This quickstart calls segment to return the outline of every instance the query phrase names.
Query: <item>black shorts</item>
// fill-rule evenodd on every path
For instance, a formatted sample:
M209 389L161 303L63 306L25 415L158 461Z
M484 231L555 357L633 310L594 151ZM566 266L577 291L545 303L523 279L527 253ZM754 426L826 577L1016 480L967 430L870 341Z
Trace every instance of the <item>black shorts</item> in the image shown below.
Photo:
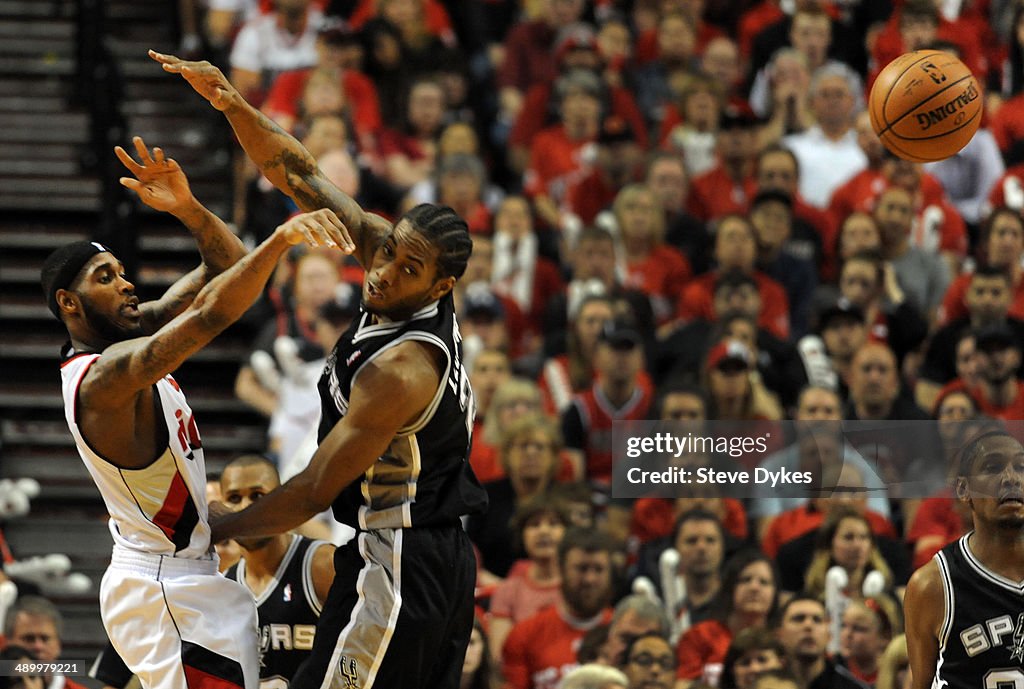
M432 528L386 529L362 532L335 553L335 578L320 616L311 655L290 683L290 689L457 689L473 623L476 562L471 543L460 526Z

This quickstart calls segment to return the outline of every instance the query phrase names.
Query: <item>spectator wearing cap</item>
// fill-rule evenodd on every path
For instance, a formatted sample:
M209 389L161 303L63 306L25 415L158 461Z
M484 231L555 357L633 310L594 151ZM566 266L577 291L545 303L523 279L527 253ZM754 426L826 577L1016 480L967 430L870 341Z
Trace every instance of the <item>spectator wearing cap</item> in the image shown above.
M870 340L882 342L890 346L901 363L906 355L919 347L927 336L928 326L922 314L908 302L891 266L885 262L877 252L868 251L855 254L844 261L839 276L839 297L862 310L868 330L867 335Z
M919 376L915 392L918 404L925 409L933 408L940 388L956 378L956 347L961 333L996 326L1004 325L1013 332L1018 342L1024 342L1024 321L1009 317L1011 294L1010 277L1003 269L990 267L981 267L969 275L969 286L964 297L967 307L967 315L952 321L935 332L931 339Z
M914 199L912 193L902 187L894 186L888 188L879 195L873 213L882 241L881 247L883 256L893 267L898 282L908 301L932 322L950 282L950 265L933 251L928 251L912 244L912 235L914 228Z
M292 70L281 74L274 80L263 108L264 112L286 130L293 131L303 114L299 112L299 102L306 85L314 75L322 75L338 85L343 93L347 112L354 127L356 137L363 149L372 149L375 135L383 127L377 90L373 82L355 67L348 56L352 47L358 45L358 37L347 24L339 20L326 20L319 29L315 46L318 57L316 67Z
M612 471L612 426L614 421L646 419L653 397L651 390L640 384L644 365L643 340L633 321L620 317L606 322L598 335L594 358L596 380L589 389L574 396L572 405L562 414L562 432L579 476L601 485L610 486Z
M502 301L487 284L478 282L469 286L464 293L459 317L467 360L472 361L478 351L485 349L495 349L508 352L510 335L506 319L506 312Z
M230 80L248 102L256 104L262 103L270 85L279 74L290 70L307 69L316 65L319 58L316 47L317 37L324 20L322 12L312 5L312 0L287 0L277 2L270 13L257 15L245 22L234 41L230 56Z
M860 78L848 67L840 63L830 63L818 68L812 74L809 94L811 110L815 118L815 124L806 131L784 137L783 144L794 152L800 164L801 175L800 190L802 197L818 209L826 209L833 191L867 166L867 159L857 142L857 136L853 126L855 116L863 108Z
M398 188L407 189L431 176L436 168L437 139L443 127L446 108L445 93L440 83L430 77L418 77L408 88L403 120L397 127L383 129L378 138L378 152L382 162L385 178Z
M974 392L983 413L989 416L1005 420L1017 420L1024 419L1024 381L1019 380L1017 376L1021 363L1022 346L1019 337L1006 323L984 327L976 331L975 337L980 378L979 383Z
M757 325L757 316L761 308L760 296L754 278L734 271L722 276L716 284L714 300L715 321L696 320L678 328L659 342L651 364L652 376L658 380L669 380L695 384L699 382L697 376L710 345L725 336L740 340L751 349L758 370L767 387L778 395L784 406L788 408L795 402L797 392L806 381L806 373L795 347L788 342L781 340Z
M675 301L692 276L690 264L684 255L664 242L665 231L664 218L653 191L643 184L630 184L622 189L615 198L613 213L618 232L620 259L624 265L624 286L641 291L650 298L656 322L662 326L671 320Z
M757 236L757 267L784 287L790 307L790 328L792 337L798 338L807 332L812 295L817 283L816 266L813 262L813 256L801 257L787 251L787 244L793 233L793 211L791 198L783 192L771 189L764 189L759 191L752 201L749 216Z
M714 322L720 315L716 310L714 300L715 286L720 277L731 272L743 273L753 279L760 297L760 311L756 316L758 325L779 338L788 341L790 337L789 306L785 290L778 282L756 269L757 243L755 231L749 220L741 215L731 214L719 219L715 233L714 254L716 268L694 279L684 288L677 305L676 315L678 320L685 323L700 319Z
M817 332L821 339L831 367L835 374L835 387L843 397L847 394L853 356L868 340L868 333L863 308L840 296L832 303L824 307L817 315ZM824 381L823 377L815 380Z
M756 163L760 122L755 115L730 106L725 109L720 120L716 140L718 163L714 168L694 178L691 186L688 209L691 215L703 221L715 220L732 213L745 213L751 200L756 193Z
M605 94L600 78L594 73L584 70L574 70L559 78L555 85L555 96L559 104L560 123L543 130L534 137L524 178L524 190L533 201L539 219L548 227L559 228L561 221L561 205L565 199L566 191L573 182L585 174L587 163L593 156L593 143L600 131Z
M617 117L611 116L604 119L596 141L595 159L588 173L572 182L567 190L564 209L579 218L583 225L592 225L600 212L611 205L622 188L637 181L642 173L643 149L638 145L628 122Z
M657 59L640 64L632 73L632 80L636 85L637 103L647 115L652 126L656 127L663 121L676 96L670 84L674 75L678 73L694 73L697 67L696 29L690 18L679 11L669 11L660 16L656 30L658 53Z
M573 278L564 292L551 299L545 311L544 344L545 361L538 381L544 393L546 409L560 414L570 405L574 394L589 390L595 379L594 359L598 335L605 322L619 312L632 313L639 332L654 333L654 322L650 299L641 292L623 287L617 276L615 239L606 229L588 228L582 232L572 253ZM644 371L640 377L642 386L653 389L649 377Z
M1011 278L1011 300L1007 314L1016 319L1024 320L1024 221L1019 211L1004 207L997 207L991 212L982 225L978 243L981 263L1004 271ZM950 285L943 299L939 316L941 323L948 323L968 315L965 295L969 288L971 277L969 273L957 276Z
M799 194L800 167L795 155L787 148L777 145L770 145L761 151L757 160L757 186L759 191L773 190L785 194L791 201L793 218L791 235L785 245L786 252L798 258L812 261L815 266L820 266L819 273L823 280L835 273L828 273L826 269L828 262L834 259L836 227L827 213L808 204Z
M767 390L756 371L752 353L748 347L741 342L726 338L712 346L708 353L704 368L705 386L709 395L709 418L713 420L730 421L778 420L783 418L782 408L776 396Z
M621 84L609 82L605 62L607 58L601 54L597 38L591 25L579 22L561 28L556 42L555 57L561 76L576 70L583 70L598 76L607 104L607 111L603 115L627 123L631 138L643 148L647 143L647 130L643 114L631 92ZM526 93L524 104L516 119L508 140L510 163L514 171L521 172L526 168L533 139L536 135L557 120L552 115L558 113L558 97L555 80L535 83Z
M504 56L497 73L497 85L499 89L499 119L510 123L514 121L523 107L525 94L533 84L554 82L557 77L557 66L552 58L559 29L578 21L584 9L584 0L544 0L539 16L534 19L522 21L511 28L504 41Z
M689 259L694 275L706 272L710 265L710 250L713 243L706 225L689 214L686 210L690 186L690 177L683 155L675 152L662 151L652 154L647 163L645 182L654 193L664 213L666 229L665 239L667 243L681 251Z
M494 218L494 259L492 277L492 285L499 294L515 301L528 320L531 334L540 337L543 333L545 309L550 301L563 293L565 288L558 265L540 253L540 241L534 229L534 222L531 208L525 196L507 196L499 205Z

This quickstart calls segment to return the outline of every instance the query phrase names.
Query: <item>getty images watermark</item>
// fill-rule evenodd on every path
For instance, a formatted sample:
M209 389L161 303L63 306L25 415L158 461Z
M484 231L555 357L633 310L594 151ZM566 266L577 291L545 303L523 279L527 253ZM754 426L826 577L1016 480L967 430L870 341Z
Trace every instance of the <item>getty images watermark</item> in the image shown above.
M870 503L903 498L923 498L941 493L952 482L963 447L976 435L997 423L1018 438L1024 438L1024 423L982 420L962 422L900 421L788 422L758 421L734 422L667 422L645 421L615 422L612 435L613 475L612 494L613 498L716 496L773 500L777 499L827 497L839 492L862 494Z

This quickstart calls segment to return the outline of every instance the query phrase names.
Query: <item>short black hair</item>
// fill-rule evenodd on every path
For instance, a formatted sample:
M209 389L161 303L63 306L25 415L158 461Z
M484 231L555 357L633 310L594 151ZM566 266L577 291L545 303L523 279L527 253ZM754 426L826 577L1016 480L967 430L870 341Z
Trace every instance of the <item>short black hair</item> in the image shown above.
M978 435L969 441L961 450L959 463L958 476L967 477L971 475L972 466L976 458L981 454L982 449L982 441L994 437L1007 437L1019 444L1021 442L1004 428L1000 427L989 430Z
M430 243L438 249L437 270L439 278L449 277L460 278L465 271L473 246L467 223L451 207L432 204L419 204L408 211L400 218L408 221L414 229L426 237Z
M1006 282L1008 286L1012 286L1012 277L1009 271L1001 267L982 264L976 267L971 277L972 281L974 277L991 278L999 278Z
M603 552L608 554L610 561L615 550L615 546L609 537L597 530L574 527L566 531L558 549L558 559L559 567L563 568L568 553L572 550L578 549L588 553L594 553Z

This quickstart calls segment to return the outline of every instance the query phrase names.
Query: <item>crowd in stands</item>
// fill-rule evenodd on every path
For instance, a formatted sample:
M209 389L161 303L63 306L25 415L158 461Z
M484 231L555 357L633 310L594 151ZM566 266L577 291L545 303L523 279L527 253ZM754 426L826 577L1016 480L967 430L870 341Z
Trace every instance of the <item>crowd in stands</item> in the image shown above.
M968 436L989 424L1024 420L1024 2L1009 0L485 0L210 0L186 47L217 60L246 98L305 144L334 183L365 207L394 220L420 202L450 205L469 223L475 251L454 293L477 411L470 462L490 497L490 510L465 524L479 553L479 618L466 661L463 688L547 689L619 686L630 689L901 687L907 674L900 596L911 572L971 527L946 486L947 468ZM360 268L331 255L295 251L282 263L264 301L248 318L260 333L237 378L237 396L269 419L268 451L284 472L309 453L317 415L316 378L330 345L358 313ZM613 422L648 419L747 423L889 421L858 440L803 425L772 450L765 469L831 468L834 490L817 497L790 485L738 498L704 486L673 498L611 498ZM927 47L956 53L986 87L984 124L972 141L953 158L924 165L897 159L880 144L864 108L877 72L901 53ZM297 209L238 154L235 221L243 235L259 241ZM922 439L909 423L936 420L934 438ZM908 476L933 478L929 492L908 488Z
M209 0L204 42L250 101L304 142L333 181L365 207L394 220L419 202L448 204L466 219L474 240L474 254L454 293L478 413L470 462L490 496L490 510L465 524L479 554L478 620L463 686L550 689L557 687L900 687L906 676L900 597L911 571L971 528L946 487L957 450L978 428L1024 418L1021 354L1024 341L1024 4L1004 0L646 0L445 2L441 0ZM262 331L237 380L238 396L270 419L267 450L288 474L308 456L316 414L315 379L330 343L357 313L360 269L333 256L294 253L283 263L261 309L249 315ZM796 423L759 466L775 472L816 467L833 490L813 496L800 486L760 486L743 496L699 486L673 497L611 498L613 422L649 419L682 422ZM896 158L881 145L865 109L877 72L902 52L929 47L956 53L986 86L984 124L967 148L948 160L921 165ZM236 221L242 233L259 240L296 209L238 155ZM847 421L892 421L880 432L843 435L826 430ZM689 461L710 467L721 459L704 455ZM603 674L594 664L619 668L623 675Z

